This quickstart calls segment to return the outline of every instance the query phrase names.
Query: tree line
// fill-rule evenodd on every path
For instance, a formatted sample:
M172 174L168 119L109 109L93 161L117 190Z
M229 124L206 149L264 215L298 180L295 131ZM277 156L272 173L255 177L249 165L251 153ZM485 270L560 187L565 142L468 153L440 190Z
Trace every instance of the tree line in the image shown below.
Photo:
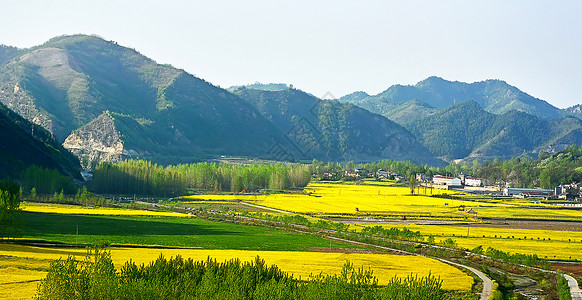
M247 166L226 164L206 163L182 164L174 166L164 166L141 160L127 160L117 163L104 163L96 167L93 176L93 190L98 193L115 194L131 194L165 196L176 196L200 190L204 191L225 192L256 192L262 189L269 189L280 190L306 187L311 178L311 170L309 166L297 164L285 164L263 165L255 164Z
M125 263L120 270L116 269L112 261L110 252L97 250L80 262L71 257L57 260L50 265L47 276L38 286L36 299L270 299L403 299L445 299L446 295L442 288L442 281L434 276L418 277L410 275L405 278L393 277L385 287L379 287L377 279L369 269L356 268L348 262L345 263L341 273L337 275L315 275L306 280L301 280L294 278L274 265L269 266L257 256L254 261L242 262L238 259L222 262L209 258L205 261L196 261L178 256L167 259L162 256L147 265L137 265L131 261Z

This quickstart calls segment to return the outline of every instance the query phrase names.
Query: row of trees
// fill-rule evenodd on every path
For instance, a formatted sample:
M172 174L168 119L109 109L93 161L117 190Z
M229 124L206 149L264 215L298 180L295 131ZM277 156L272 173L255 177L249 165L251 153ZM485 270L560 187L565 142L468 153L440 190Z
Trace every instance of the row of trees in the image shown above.
M93 188L96 193L132 194L166 196L180 195L193 190L242 192L240 191L257 191L261 189L281 189L301 188L307 185L311 178L310 166L294 164L261 165L255 164L249 166L208 163L186 164L164 167L147 161L137 160L129 160L116 163L103 163L95 169L93 179Z
M34 187L35 193L42 194L52 194L61 192L68 195L76 193L78 189L70 177L62 175L58 170L45 168L34 165L32 165L23 171L20 179L22 186L22 190L27 194L31 192Z
M147 265L137 265L129 260L118 272L113 263L109 252L97 251L80 263L71 257L51 263L47 276L38 287L37 299L402 299L445 299L447 294L441 289L442 281L430 275L422 278L410 276L404 279L395 277L384 287L378 287L378 281L371 270L357 269L347 261L339 275L317 275L303 281L294 278L273 265L269 266L259 257L249 263L235 259L221 263L209 258L205 261L195 261L177 256L168 260L161 256L155 261Z

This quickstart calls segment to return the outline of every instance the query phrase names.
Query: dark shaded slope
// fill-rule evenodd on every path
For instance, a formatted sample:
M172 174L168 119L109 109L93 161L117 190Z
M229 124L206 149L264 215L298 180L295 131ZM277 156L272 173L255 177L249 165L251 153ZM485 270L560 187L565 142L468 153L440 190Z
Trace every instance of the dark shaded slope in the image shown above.
M70 176L77 179L81 179L79 171L79 161L69 152L58 143L52 139L49 133L38 125L34 125L29 122L7 108L0 103L0 147L0 177L19 178L23 170L31 165L35 165L58 170L64 175Z

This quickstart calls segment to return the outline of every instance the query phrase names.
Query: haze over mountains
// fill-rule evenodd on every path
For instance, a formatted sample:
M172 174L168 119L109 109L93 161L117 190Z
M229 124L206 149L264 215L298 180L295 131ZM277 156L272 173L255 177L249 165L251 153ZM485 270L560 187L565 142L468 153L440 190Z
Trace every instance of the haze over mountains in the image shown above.
M57 37L31 50L0 46L0 102L30 121L43 127L82 161L85 167L104 161L115 161L125 158L142 158L165 164L197 161L226 155L300 161L313 159L343 161L370 161L383 159L410 160L420 163L443 164L442 160L507 158L522 155L535 155L540 151L558 151L573 143L582 144L582 113L579 106L562 110L531 96L500 80L490 80L468 84L431 77L413 86L396 85L377 95L356 92L335 100L323 100L283 84L255 84L222 89L172 66L159 64L136 51L94 36L77 35Z

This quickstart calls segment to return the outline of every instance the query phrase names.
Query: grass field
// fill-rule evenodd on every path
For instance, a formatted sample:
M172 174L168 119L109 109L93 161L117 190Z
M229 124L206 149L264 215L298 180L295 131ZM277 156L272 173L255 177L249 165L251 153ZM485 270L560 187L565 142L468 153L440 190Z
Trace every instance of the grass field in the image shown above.
M197 218L163 217L131 216L106 216L55 214L24 212L22 238L72 244L76 244L76 239L79 244L130 244L167 246L176 247L196 247L212 249L279 250L303 250L310 247L329 247L329 242L319 237L308 235L303 235L267 228L209 221ZM338 246L349 248L353 245L337 243ZM76 238L77 225L79 234Z
M448 290L461 291L470 291L473 282L472 278L456 268L432 259L416 256L382 254L338 253L286 251L209 250L190 249L111 248L112 258L117 268L130 259L138 264L147 263L154 260L161 254L167 257L179 255L196 260L206 260L208 256L221 261L236 258L247 261L259 256L269 264L275 264L281 269L292 274L297 278L307 279L311 275L322 274L339 274L345 261L349 260L356 267L371 267L380 284L384 284L394 276L406 276L413 273L423 277L430 274L440 277L443 281L443 288ZM8 287L0 290L0 298L32 298L37 282L47 273L43 270L48 267L49 261L71 255L81 259L85 256L86 250L78 248L71 249L53 248L43 248L18 245L0 244L0 256L11 256L0 260L0 269L4 275L0 275L0 287ZM31 268L32 263L36 268Z

